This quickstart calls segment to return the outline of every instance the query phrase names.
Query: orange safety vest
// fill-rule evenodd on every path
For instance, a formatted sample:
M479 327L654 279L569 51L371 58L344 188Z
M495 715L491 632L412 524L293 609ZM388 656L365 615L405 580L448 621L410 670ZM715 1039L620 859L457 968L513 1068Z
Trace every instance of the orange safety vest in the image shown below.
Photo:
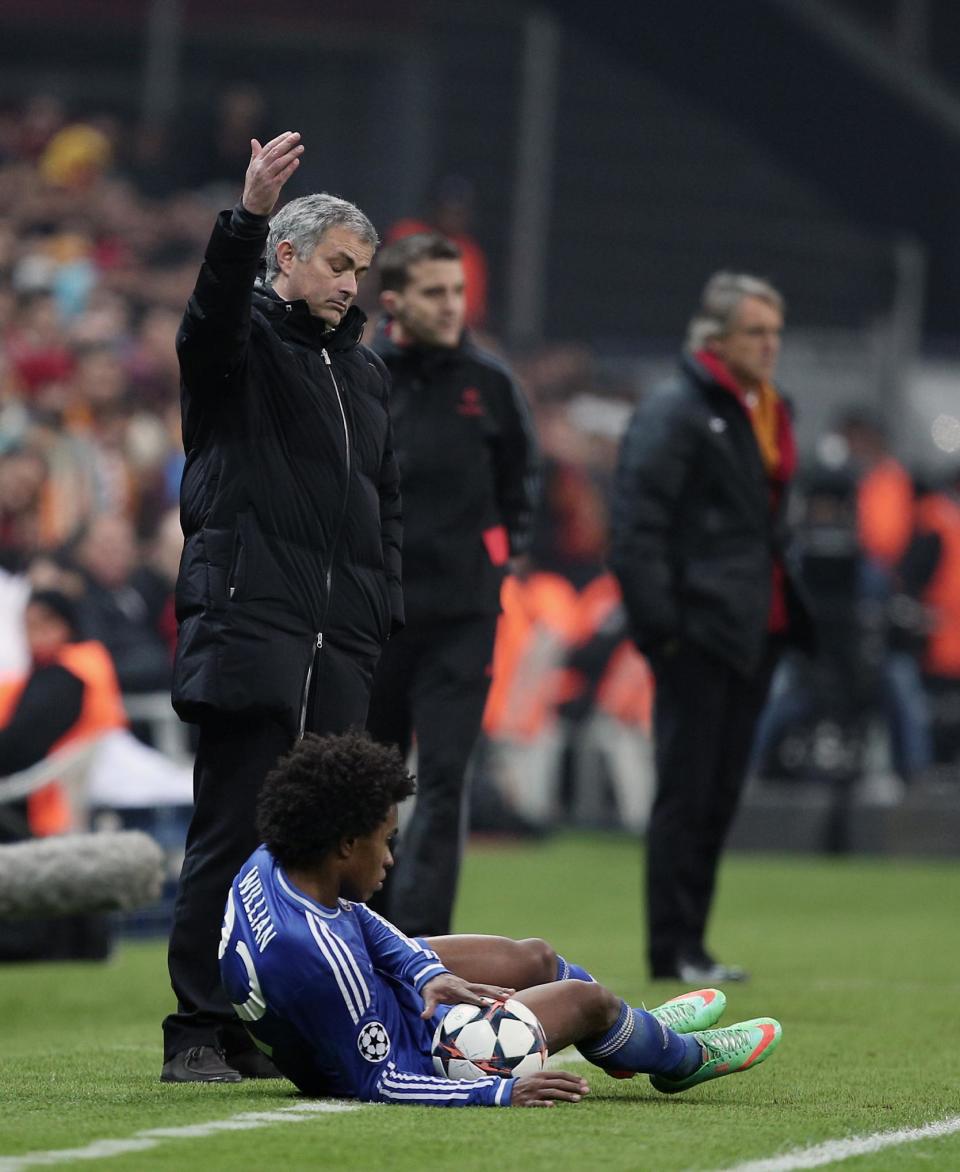
M108 651L99 641L65 644L54 659L84 683L81 711L77 721L51 748L50 753L93 738L111 730L127 727L128 723L114 666ZM57 782L51 782L32 793L28 799L28 818L31 831L38 837L65 832L71 828L70 810L62 786ZM0 684L0 726L8 722L28 682L28 676Z
M548 723L556 703L565 698L567 672L552 665L542 671L530 661L537 630L548 631L567 646L575 640L577 629L577 593L570 582L555 573L537 572L521 580L512 576L505 578L501 591L502 612L499 618L493 658L493 677L483 720L484 731L491 736L508 736L521 740L533 740Z
M941 555L935 571L922 596L922 601L933 611L933 628L929 637L923 663L924 670L932 675L960 678L960 502L944 494L937 493L926 497L919 502L917 509L918 530L938 533L941 541Z
M859 484L857 498L858 526L861 545L869 557L888 568L894 567L905 551L912 535L914 523L914 492L910 477L901 464L892 457L886 457L865 474Z
M613 651L597 686L596 703L598 708L623 723L637 725L649 733L651 727L654 686L653 675L646 660L636 648L631 639L625 638ZM579 600L579 642L585 642L598 632L612 611L622 604L622 593L618 582L612 574L604 574L591 581L581 593Z

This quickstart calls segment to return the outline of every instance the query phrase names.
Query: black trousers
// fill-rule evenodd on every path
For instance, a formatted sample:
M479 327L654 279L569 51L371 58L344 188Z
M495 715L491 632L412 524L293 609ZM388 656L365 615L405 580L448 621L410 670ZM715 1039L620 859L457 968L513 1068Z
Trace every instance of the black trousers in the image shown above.
M479 733L489 686L496 615L480 615L407 627L387 644L376 673L368 723L369 732L381 743L398 745L405 755L415 734L417 746L417 796L413 815L400 840L396 865L375 905L407 935L440 935L449 934L468 817L465 780L468 763Z
M684 643L673 655L653 660L656 690L654 717L657 790L647 834L646 892L649 960L654 976L672 973L679 958L703 961L705 935L721 853L738 806L748 764L755 725L765 701L779 648L772 643L757 674L745 679L724 662L692 644Z
M219 716L202 722L194 771L194 810L188 831L168 952L168 968L179 1009L164 1020L164 1059L195 1045L215 1045L230 1053L251 1049L251 1043L220 985L218 947L228 888L241 866L259 844L256 828L256 805L262 783L278 758L294 746L295 734L287 727L271 717ZM308 705L307 731L335 734L365 723L375 661L360 661L326 642L317 660Z

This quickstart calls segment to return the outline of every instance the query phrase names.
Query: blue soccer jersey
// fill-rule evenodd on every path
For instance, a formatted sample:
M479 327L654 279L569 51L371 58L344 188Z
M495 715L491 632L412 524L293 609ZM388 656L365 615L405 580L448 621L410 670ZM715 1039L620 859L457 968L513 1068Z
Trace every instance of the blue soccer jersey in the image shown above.
M508 1106L514 1080L488 1077L472 1081L454 1081L433 1074L431 1043L436 1021L423 1021L422 989L429 980L447 971L434 951L408 937L363 904L340 900L335 908L324 907L297 890L264 846L253 853L233 883L227 900L220 949L221 979L235 1010L262 1050L271 1056L277 1068L307 1094L352 1097L363 1100L445 1106Z

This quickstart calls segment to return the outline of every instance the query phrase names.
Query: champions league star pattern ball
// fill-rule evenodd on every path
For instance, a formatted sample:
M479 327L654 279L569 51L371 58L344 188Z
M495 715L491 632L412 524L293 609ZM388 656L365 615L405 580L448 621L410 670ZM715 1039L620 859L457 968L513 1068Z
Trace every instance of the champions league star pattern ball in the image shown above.
M544 1032L534 1013L520 1002L510 999L487 1006L476 1006L463 1003L452 1007L439 1024L435 1032L432 1046L433 1064L438 1075L452 1079L473 1080L490 1075L508 1078L532 1074L542 1070L548 1053Z

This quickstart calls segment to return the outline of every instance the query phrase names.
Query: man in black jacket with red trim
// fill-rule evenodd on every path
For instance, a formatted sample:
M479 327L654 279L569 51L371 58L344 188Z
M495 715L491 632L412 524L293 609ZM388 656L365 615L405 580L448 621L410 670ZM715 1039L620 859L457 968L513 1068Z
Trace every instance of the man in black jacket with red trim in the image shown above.
M261 782L275 762L306 731L331 734L365 723L374 667L384 642L402 623L399 480L388 416L389 377L379 359L359 343L365 317L352 303L379 241L371 223L353 204L324 194L296 199L267 221L283 185L300 164L300 135L288 132L262 146L254 140L241 203L218 219L177 338L186 462L181 489L181 520L186 541L175 595L179 630L172 700L180 716L201 726L195 772L195 801L170 941L169 968L179 1010L165 1019L163 1081L225 1081L271 1073L251 1044L220 986L217 951L224 901L233 875L257 844L254 809ZM254 285L266 245L266 280Z
M691 323L678 377L644 395L623 439L614 492L610 563L620 582L634 640L650 661L656 678L655 723L657 791L647 835L647 896L649 960L654 977L713 984L746 977L743 970L716 962L705 948L705 935L721 851L737 808L755 727L783 641L808 642L809 619L785 560L785 505L796 459L791 416L772 383L783 324L783 299L768 283L744 274L718 273L706 284L700 310Z
M537 483L537 448L523 396L507 368L464 335L464 274L458 245L435 233L424 233L402 239L384 249L378 262L387 323L374 344L392 375L391 408L404 493L404 598L407 627L384 651L376 676L368 726L375 739L407 749L416 735L418 794L411 822L401 835L396 865L382 898L389 918L411 936L449 934L466 823L465 772L480 729L488 689L501 583L511 559L523 554L528 544Z

